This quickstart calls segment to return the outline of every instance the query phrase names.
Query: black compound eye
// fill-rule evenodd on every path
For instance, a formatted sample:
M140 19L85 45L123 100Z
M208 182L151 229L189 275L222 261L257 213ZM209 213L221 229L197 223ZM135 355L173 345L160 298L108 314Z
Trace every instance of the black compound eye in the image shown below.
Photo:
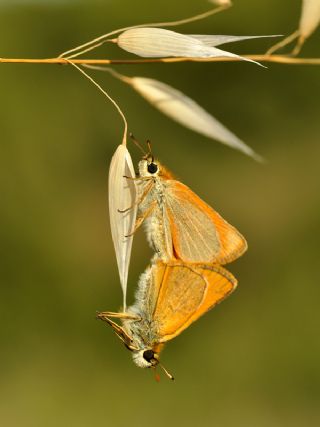
M157 172L158 171L158 167L157 164L156 164L152 162L153 163L148 164L148 165L147 169L149 173L153 174Z
M153 350L147 350L143 352L143 357L146 361L151 362L152 359L154 359L154 354L155 354Z

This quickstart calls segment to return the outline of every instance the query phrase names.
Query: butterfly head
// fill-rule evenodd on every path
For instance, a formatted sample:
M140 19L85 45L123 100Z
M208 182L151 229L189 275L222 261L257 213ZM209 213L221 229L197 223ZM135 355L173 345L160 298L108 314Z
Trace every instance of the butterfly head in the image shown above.
M154 351L155 350L149 349L141 349L143 350L133 351L133 355L132 353L134 363L139 367L143 368L147 368L154 367L159 363L159 354Z
M138 166L139 168L139 175L142 177L154 177L158 176L161 172L161 166L159 162L155 160L153 156L152 155L148 155L148 156L143 157Z
M150 349L144 349L136 351L133 352L133 360L135 364L139 367L144 368L154 368L154 369L159 365L160 367L165 373L169 379L174 380L174 378L164 367L160 362L159 359L159 353L154 350Z

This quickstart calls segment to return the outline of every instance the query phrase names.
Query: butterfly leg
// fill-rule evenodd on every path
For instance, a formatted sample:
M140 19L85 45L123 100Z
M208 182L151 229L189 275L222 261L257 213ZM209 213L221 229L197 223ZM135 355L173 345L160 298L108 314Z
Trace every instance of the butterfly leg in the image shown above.
M131 338L127 333L124 328L120 326L108 317L107 314L116 315L127 314L125 313L116 313L106 312L102 312L97 314L97 318L104 321L111 326L113 330L118 337L124 344L129 350L137 350L136 349Z
M144 191L141 196L134 204L129 207L123 210L118 209L118 212L121 213L125 213L127 212L137 205L140 205L143 201L151 189L153 184L152 182L151 182Z
M104 320L104 318L114 318L136 320L140 320L140 317L135 315L124 312L119 313L113 312L98 312L97 314L97 318Z
M124 178L134 181L146 181L154 179L151 177L132 177L124 175L123 178Z
M124 237L129 237L133 236L138 229L142 224L145 219L150 215L155 208L157 204L157 202L155 201L150 204L150 205L136 220L134 228L132 232L131 232L127 235Z

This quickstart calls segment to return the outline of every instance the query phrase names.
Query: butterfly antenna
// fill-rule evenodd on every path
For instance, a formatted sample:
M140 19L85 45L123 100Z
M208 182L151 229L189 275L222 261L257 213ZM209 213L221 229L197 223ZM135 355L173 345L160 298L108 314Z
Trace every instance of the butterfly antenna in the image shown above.
M148 156L151 156L152 162L154 161L154 156L152 154L151 141L149 140L147 140L148 152Z
M173 375L170 374L163 365L159 362L160 363L158 363L161 368L165 373L169 379L174 380L174 379Z
M129 135L131 139L137 147L141 150L144 155L148 155L147 154L140 144L136 139L132 133L129 134Z

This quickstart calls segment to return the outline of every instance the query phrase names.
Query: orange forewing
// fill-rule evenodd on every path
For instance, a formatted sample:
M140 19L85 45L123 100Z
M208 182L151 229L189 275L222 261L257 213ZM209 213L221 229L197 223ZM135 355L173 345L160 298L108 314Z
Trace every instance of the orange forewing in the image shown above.
M214 306L220 302L234 290L237 284L236 280L228 271L221 267L216 265L205 265L176 263L168 265L159 262L153 266L152 276L152 287L157 293L157 297L154 303L153 321L157 328L158 341L163 343L173 338L178 335L192 323Z
M247 243L243 236L232 226L185 185L173 179L167 189L168 197L170 201L168 212L174 248L174 251L178 259L189 262L213 262L219 264L225 264L234 260L243 254L247 248ZM212 245L205 251L205 246L211 235ZM189 215L188 220L184 220L183 215ZM203 251L202 260L200 255L201 251ZM188 255L185 253L188 247ZM178 220L181 215L181 221Z

